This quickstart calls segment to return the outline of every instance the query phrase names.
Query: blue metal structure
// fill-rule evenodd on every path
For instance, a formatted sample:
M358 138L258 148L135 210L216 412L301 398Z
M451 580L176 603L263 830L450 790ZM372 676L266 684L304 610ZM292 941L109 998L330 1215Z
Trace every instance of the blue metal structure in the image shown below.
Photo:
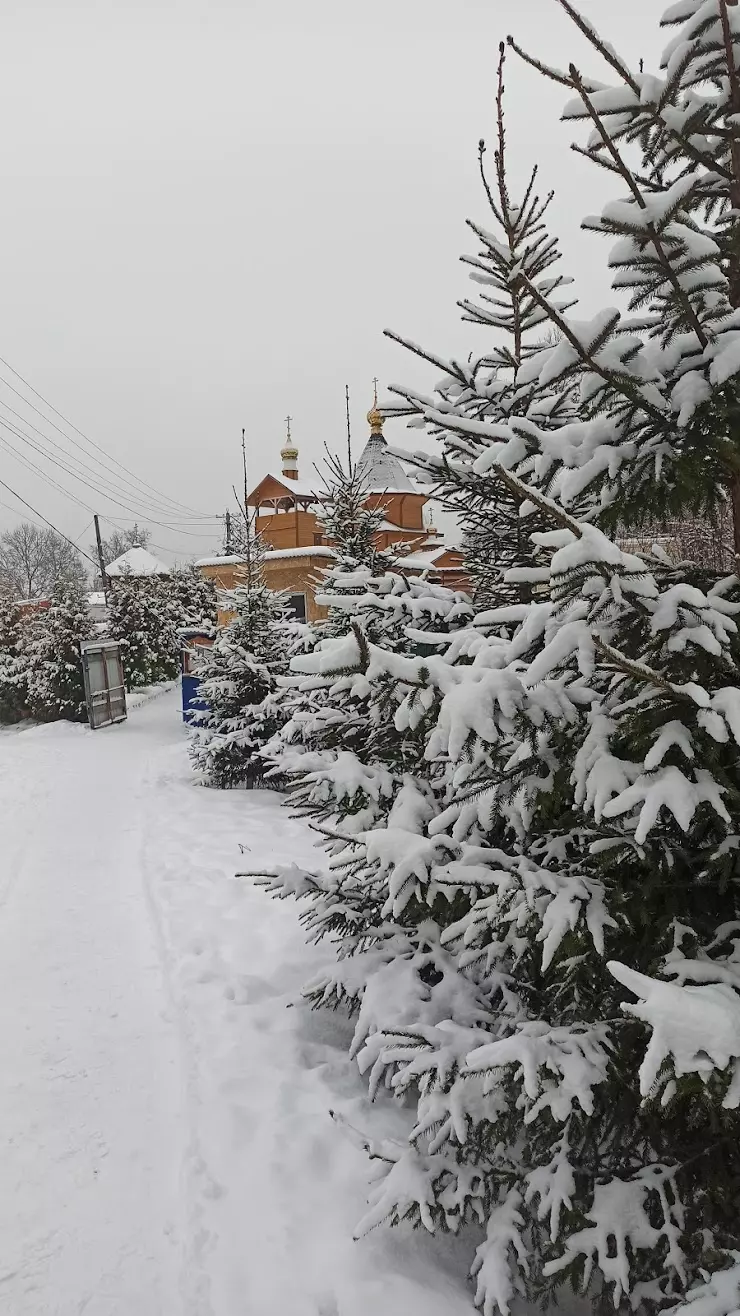
M213 642L212 637L200 631L182 631L183 642L181 652L182 694L182 702L183 720L190 725L193 721L193 714L200 708L199 699L199 689L200 681L194 669L203 653Z

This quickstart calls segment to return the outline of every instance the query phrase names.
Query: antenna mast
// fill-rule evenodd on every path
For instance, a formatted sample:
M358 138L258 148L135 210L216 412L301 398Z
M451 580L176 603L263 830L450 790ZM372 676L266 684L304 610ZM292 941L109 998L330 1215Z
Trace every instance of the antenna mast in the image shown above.
M244 507L246 542L247 580L247 588L251 590L252 582L252 561L250 524L248 502L248 486L245 429L242 427L242 454L243 462L244 500Z

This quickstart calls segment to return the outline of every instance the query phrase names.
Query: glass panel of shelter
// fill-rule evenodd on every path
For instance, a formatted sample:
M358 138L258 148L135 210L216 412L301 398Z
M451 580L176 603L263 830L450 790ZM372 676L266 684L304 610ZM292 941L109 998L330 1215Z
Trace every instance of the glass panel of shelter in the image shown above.
M87 658L89 689L92 696L96 695L106 690L107 682L104 655L101 651L88 651Z
M125 715L125 695L124 680L121 657L118 649L109 648L104 651L107 681L109 709L111 720L115 720Z

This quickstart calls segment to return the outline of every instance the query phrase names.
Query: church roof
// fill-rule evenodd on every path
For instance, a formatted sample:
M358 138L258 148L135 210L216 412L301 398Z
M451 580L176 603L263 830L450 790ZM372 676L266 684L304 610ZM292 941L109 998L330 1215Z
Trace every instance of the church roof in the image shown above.
M321 481L318 477L312 481L308 481L283 475L268 471L250 492L248 498L249 506L255 506L254 497L260 492L267 481L272 481L285 490L285 494L294 498L319 502L325 500L326 495L321 492Z
M171 570L144 548L137 546L130 549L106 566L106 575L115 577L123 575L138 577L157 575L169 575Z
M420 493L413 483L398 459L389 451L385 438L379 432L373 432L357 462L357 472L363 476L369 493Z

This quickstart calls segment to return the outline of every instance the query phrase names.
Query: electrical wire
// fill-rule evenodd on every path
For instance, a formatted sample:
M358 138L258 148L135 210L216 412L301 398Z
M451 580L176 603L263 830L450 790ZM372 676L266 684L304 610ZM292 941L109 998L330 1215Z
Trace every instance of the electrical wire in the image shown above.
M136 510L128 503L124 503L114 496L101 490L89 481L78 475L63 462L53 456L43 448L8 422L0 419L0 427L18 438L47 460L107 500L131 512ZM76 496L48 477L44 471L29 459L25 459L25 464L29 465L43 480L79 503L90 511L94 510L89 504L85 504ZM161 521L149 513L140 513L138 519L146 520L167 530L174 529L171 525ZM209 538L208 534L191 531L182 526L174 527L178 532L190 537ZM22 461L22 455L5 439L0 438L0 443Z
M69 469L66 463L72 463L86 474L97 478L97 484L91 486L101 493L106 494L111 486L115 493L120 493L131 502L132 494L118 484L111 485L110 480L102 481L96 472L91 472L74 454L70 453L54 440L8 404L0 398L0 407L17 418L18 423L13 432L29 443L34 443L27 431L32 430L44 443L49 445L64 457L67 472L77 478L83 479L77 470ZM142 499L143 507L147 512L151 510L160 515L166 516L171 519L174 515L171 509L164 506L159 506L147 497L146 502ZM199 517L177 517L177 520L187 523L196 523L202 520L211 520L216 518ZM134 490L134 496L141 498L138 490ZM50 460L55 460L49 453L45 452ZM12 427L13 422L4 422Z
M19 516L18 509L0 500L0 507L1 507L10 512L15 516ZM41 522L35 519L36 518L32 516L27 518L32 524L40 528L43 528Z
M85 510L94 514L93 508L65 489L50 477L44 475L35 464L30 462L23 454L18 453L0 436L0 447L4 447L10 453L32 473L41 475L49 486L76 503ZM189 558L193 555L193 551L180 545L175 546L152 545L165 553L179 553ZM125 527L106 515L101 515L101 519L119 531L123 531ZM203 534L198 536L213 542L214 534ZM10 511L17 511L4 505ZM146 518L137 518L145 522ZM88 528L94 524L90 521Z
M80 540L93 527L94 523L94 519L87 524L87 525L80 533L77 537L75 541L78 545Z
M181 554L187 557L192 557L192 548L180 546L166 546L156 543L149 538L145 547L151 547L165 553ZM125 532L125 527L105 515L101 515L100 520L117 530ZM215 535L207 537L213 542Z
M11 487L4 480L0 479L0 485L4 488L21 503L44 522L47 526L53 530L79 553L87 559L98 571L99 565L90 555L80 548L41 513Z
M0 434L0 447L10 454L21 464L34 475L40 476L47 485L59 492L64 496L89 512L94 512L93 507L83 501L76 495L67 490L49 475L45 474L38 466L22 453L19 452Z
M126 474L134 479L138 485L154 494L157 498L183 511L201 515L195 509L163 494L148 482L142 480L115 458L108 455L105 450L70 421L20 374L6 359L0 357L0 362L51 411L89 445ZM41 417L49 422L70 442L79 448L79 444L57 426L47 417ZM23 399L37 414L42 415L27 399ZM19 396L18 392L7 380L2 381Z

